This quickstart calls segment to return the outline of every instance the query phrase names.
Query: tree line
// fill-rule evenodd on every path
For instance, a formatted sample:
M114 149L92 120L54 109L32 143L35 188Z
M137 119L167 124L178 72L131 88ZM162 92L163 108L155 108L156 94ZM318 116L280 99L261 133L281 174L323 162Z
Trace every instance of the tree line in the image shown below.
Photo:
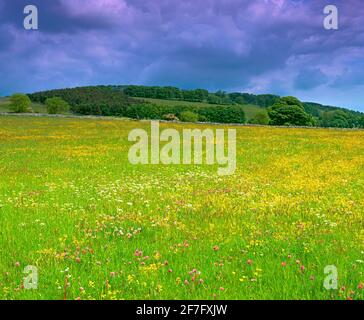
M214 93L211 93L203 89L185 90L174 87L144 86L130 85L128 86L113 86L113 90L119 90L132 97L136 97L160 99L188 101L197 102L203 102L211 104L232 105L238 104L241 105L255 105L265 109L257 113L255 117L248 122L258 124L281 124L284 119L276 119L277 112L271 109L277 109L277 104L281 106L278 110L284 112L288 111L292 115L296 110L296 117L298 110L294 106L300 107L306 114L304 125L323 127L356 128L364 128L364 114L346 109L332 106L327 106L316 103L306 102L300 102L298 99L294 100L294 105L291 98L282 98L276 95L268 94L261 94L257 95L237 92L231 93L227 93L221 90ZM282 105L286 104L289 100L291 108L285 111ZM294 117L285 123L289 125L298 120ZM300 119L299 123L303 123Z
M85 87L69 89L63 89L46 91L29 94L29 98L34 102L45 103L48 99L56 97L65 101L70 107L70 111L76 114L89 115L112 116L126 117L136 119L160 119L171 120L192 121L228 123L245 123L245 115L243 105L235 105L231 106L223 105L197 105L193 104L189 105L162 105L134 98L127 95L124 91L118 90L110 86L93 86L91 87Z
M244 93L228 93L221 91L210 93L205 89L185 90L172 87L124 86L91 86L87 87L71 88L43 91L25 95L14 94L11 98L11 103L14 112L31 112L30 101L45 104L49 113L60 113L69 111L76 114L87 115L117 116L138 119L155 119L176 120L194 122L240 123L247 123L270 125L288 125L351 128L364 128L364 114L337 107L325 106L314 103L304 103L293 97L280 97L272 95L256 95ZM252 119L246 119L243 107L247 104L252 104L261 108ZM147 101L142 98L154 98L170 100L175 102L163 104ZM183 103L179 104L178 101L205 102L204 104L193 103L189 104Z
M115 90L123 91L127 95L133 97L147 98L185 101L192 102L204 102L212 104L222 104L226 105L239 104L251 104L263 107L268 107L274 104L279 98L279 96L268 94L255 95L247 93L229 93L220 90L214 93L211 93L204 89L185 90L169 86L164 87L154 86L147 86L130 85L126 86L111 86Z

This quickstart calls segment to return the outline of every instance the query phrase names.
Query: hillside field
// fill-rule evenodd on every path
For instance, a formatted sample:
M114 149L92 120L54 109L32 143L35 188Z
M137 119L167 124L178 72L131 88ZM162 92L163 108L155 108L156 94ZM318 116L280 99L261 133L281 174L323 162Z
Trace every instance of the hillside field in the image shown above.
M8 98L0 97L0 112L11 112L11 110L9 106L10 103ZM31 106L33 112L38 113L47 113L46 108L47 107L43 104L37 103L32 103Z
M119 120L0 116L0 299L335 299L363 299L364 263L364 131L354 130L298 129L237 126L237 170L233 176L217 176L217 166L169 165L131 165L128 160L128 150L134 144L128 141L128 133L135 128L149 130L150 122ZM23 289L23 269L28 265L37 266L39 274L38 290ZM325 267L331 265L338 269L338 290L324 289ZM162 123L160 128L227 128L226 126Z
M197 106L211 107L215 106L214 104L210 104L202 102L193 102L174 100L159 99L145 98L134 98L137 99L146 101L159 105L186 106L190 105L199 107ZM256 114L259 111L266 110L256 105L245 104L247 105L243 105L244 111L246 118L247 121L251 120Z
M198 102L190 102L174 100L155 99L147 98L134 98L138 100L147 101L159 105L185 106L189 105L194 106L205 106L212 107L215 105L206 103ZM265 109L258 106L246 104L248 105L243 105L244 110L247 121L253 118L257 112ZM47 113L46 106L41 103L36 103L32 102L31 107L34 113ZM0 112L11 112L9 105L9 99L7 98L0 97ZM69 113L71 112L66 112Z

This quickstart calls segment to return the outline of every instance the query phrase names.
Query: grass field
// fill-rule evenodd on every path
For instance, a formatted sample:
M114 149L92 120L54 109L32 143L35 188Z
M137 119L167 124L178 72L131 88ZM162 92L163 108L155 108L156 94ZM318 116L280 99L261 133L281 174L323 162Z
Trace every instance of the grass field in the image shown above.
M0 112L11 112L11 110L9 106L10 103L8 98L0 97ZM45 104L33 103L31 105L33 112L38 113L47 113Z
M111 120L0 116L0 299L313 299L363 299L364 265L364 131L274 128L270 127L237 127L237 170L233 176L217 176L215 166L145 166L129 164L127 155L131 144L126 137L133 128L149 128L149 122ZM26 265L35 265L40 273L38 290L25 290L22 286L23 270ZM338 268L339 286L337 290L326 290L323 286L327 264ZM198 126L164 123L161 128L181 128Z
M134 99L139 99L151 102L152 103L159 105L163 105L182 106L188 105L199 106L213 106L215 105L201 102L190 102L186 101L170 100L161 99L141 98L136 98ZM260 111L265 110L265 109L255 105L251 105L247 104L248 105L243 105L243 107L247 121L253 118L259 110Z
M180 101L170 100L156 99L134 98L136 99L148 101L156 104L163 105L177 105L181 106L185 105L206 106L214 106L206 103L192 102ZM244 105L244 110L247 121L253 118L257 112L263 109L259 107L254 105ZM31 107L34 113L42 113L46 114L47 112L45 104L35 103L31 103ZM9 100L6 98L0 97L0 112L10 112L9 104Z

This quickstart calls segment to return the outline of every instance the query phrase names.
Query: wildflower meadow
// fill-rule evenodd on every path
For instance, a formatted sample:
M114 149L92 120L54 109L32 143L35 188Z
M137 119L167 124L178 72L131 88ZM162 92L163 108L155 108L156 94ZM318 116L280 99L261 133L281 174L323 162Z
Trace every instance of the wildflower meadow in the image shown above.
M60 299L74 300L115 299L363 299L364 267L364 130L313 129L161 123L161 129L172 128L180 132L185 128L236 128L236 169L234 174L223 176L217 174L218 165L164 165L135 165L128 162L128 151L132 144L128 139L129 132L136 128L149 130L150 122L144 121L13 116L0 116L0 299ZM36 286L29 288L23 283L30 273L26 266L32 266L37 274ZM329 265L337 271L337 279L332 279L330 287L324 285L330 273L324 271Z

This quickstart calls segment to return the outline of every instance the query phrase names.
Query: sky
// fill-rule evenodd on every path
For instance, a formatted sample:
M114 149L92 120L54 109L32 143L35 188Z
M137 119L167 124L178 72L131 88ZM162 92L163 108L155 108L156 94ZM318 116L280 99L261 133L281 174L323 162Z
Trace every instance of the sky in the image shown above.
M15 92L28 93L48 89L103 84L171 85L186 89L203 88L213 91L219 90L296 96L304 101L310 101L364 111L364 0L169 0L0 0L0 95L8 95ZM323 9L328 4L337 5L339 20L339 30L326 30L323 23L325 16ZM29 4L37 5L39 30L25 30L23 24L25 16L24 7Z

